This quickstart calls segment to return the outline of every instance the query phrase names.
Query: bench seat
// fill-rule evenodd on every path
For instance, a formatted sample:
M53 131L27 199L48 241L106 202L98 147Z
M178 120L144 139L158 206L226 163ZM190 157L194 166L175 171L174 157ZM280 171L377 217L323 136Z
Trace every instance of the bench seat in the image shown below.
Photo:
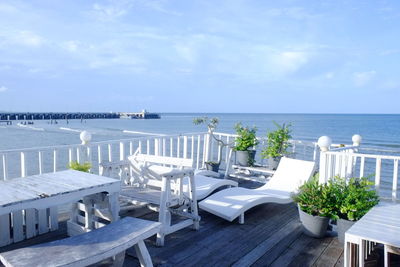
M124 256L125 250L135 245L135 249L142 266L152 266L151 259L143 240L148 238L155 234L159 231L161 224L159 223L130 217L126 217L101 228L79 235L63 239L6 252L0 254L0 259L5 266L67 266L85 266L96 263L119 254L119 257Z

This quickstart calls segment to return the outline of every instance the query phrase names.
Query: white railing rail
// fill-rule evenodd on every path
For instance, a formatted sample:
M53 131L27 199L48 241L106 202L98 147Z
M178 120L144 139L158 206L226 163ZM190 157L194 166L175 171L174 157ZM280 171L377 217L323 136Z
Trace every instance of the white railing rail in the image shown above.
M398 167L400 156L388 155L368 154L359 152L360 148L358 144L354 146L341 147L325 151L321 151L320 156L319 177L321 184L336 176L339 176L344 178L357 177L367 177L374 181L375 188L382 199L390 199L393 201L399 201L398 190Z
M58 171L67 169L69 162L76 161L80 163L86 162L90 162L92 166L91 172L96 173L100 173L100 163L105 162L112 162L124 160L138 149L141 153L192 159L196 168L203 168L206 161L221 161L221 169L225 168L231 157L230 147L224 147L221 155L218 153L220 144L210 137L208 132L199 132L175 135L151 136L117 140L94 142L88 142L84 144L65 145L4 150L0 151L0 179L6 180L12 178ZM292 150L294 157L306 157L310 160L315 160L317 156L317 148L316 143L297 140L291 140ZM216 132L214 135L225 143L234 143L236 135ZM257 146L258 154L258 161L262 161L260 152L266 144L266 138L259 138L261 144Z

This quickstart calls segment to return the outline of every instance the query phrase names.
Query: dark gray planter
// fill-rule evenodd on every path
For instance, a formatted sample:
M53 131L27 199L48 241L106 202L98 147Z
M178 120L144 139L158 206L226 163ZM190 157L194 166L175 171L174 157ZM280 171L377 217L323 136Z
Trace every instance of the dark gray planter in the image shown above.
M337 226L338 238L339 242L343 244L345 239L345 232L357 221L351 221L343 219L338 219L337 222Z
M300 219L301 223L302 221L303 228L303 232L307 235L311 237L319 238L323 238L325 236L329 222L329 218L327 217L315 216L308 214L303 211L298 207Z
M241 166L250 166L249 164L250 162L254 162L256 151L254 150L248 150L244 151L236 151L236 163Z
M268 164L270 169L275 170L276 170L279 164L281 157L276 157L272 158L268 158Z
M210 162L205 162L206 168L206 169L210 171L217 172L218 174L220 163Z

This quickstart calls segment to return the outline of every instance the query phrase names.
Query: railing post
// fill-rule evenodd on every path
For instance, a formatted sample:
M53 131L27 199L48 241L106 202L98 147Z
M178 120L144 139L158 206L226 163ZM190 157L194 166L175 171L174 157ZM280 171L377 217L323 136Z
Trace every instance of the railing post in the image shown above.
M328 177L327 169L331 167L331 165L330 167L327 161L328 157L328 156L326 152L329 151L329 148L332 143L331 139L327 136L321 136L318 140L318 145L320 148L320 155L319 174L319 182L322 183L326 183L330 177Z
M82 131L80 135L80 138L82 142L81 144L83 148L84 152L84 155L83 162L90 162L90 153L89 144L92 138L92 135L87 131Z
M212 135L211 137L212 132L209 130L207 134L206 133L206 138L205 143L206 141L205 150L206 148L205 155L205 162L209 161L211 157L210 158L211 152L211 147Z

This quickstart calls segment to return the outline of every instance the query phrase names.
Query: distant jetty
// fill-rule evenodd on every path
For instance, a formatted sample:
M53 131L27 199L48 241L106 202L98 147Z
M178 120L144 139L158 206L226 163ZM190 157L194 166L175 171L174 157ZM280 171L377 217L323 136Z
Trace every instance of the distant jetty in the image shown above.
M67 120L78 119L82 120L91 119L118 119L122 118L137 119L159 119L161 118L160 114L147 112L146 110L141 111L136 113L132 112L110 112L106 113L98 112L38 112L0 112L0 121L10 123L14 120Z

